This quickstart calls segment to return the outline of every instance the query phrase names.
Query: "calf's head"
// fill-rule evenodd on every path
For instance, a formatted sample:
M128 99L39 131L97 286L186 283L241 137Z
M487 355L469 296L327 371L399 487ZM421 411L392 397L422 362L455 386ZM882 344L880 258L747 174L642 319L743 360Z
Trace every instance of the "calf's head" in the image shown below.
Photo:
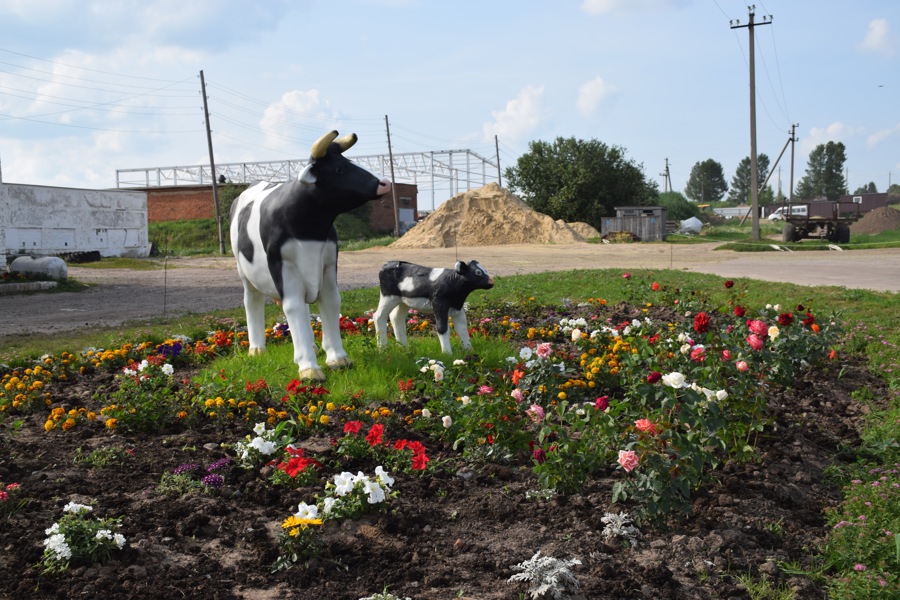
M463 284L466 288L467 292L478 289L491 289L494 284L494 280L487 272L478 261L472 259L468 264L462 261L458 261L455 266L455 271L460 277Z
M379 198L391 191L391 182L385 179L380 179L344 157L343 153L358 141L356 134L350 134L337 138L339 132L331 131L320 138L313 144L309 163L298 178L304 184L315 186L316 198L331 211L342 213L356 208L370 200Z

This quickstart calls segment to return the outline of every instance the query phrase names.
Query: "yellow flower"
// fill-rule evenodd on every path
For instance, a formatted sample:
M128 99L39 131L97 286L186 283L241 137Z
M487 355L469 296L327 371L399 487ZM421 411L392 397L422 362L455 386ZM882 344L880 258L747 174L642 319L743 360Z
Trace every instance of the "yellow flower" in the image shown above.
M117 419L115 418L111 418L106 421L105 427L109 429L115 429L115 428L117 424Z
M322 425L326 425L328 424L330 419L328 415L323 414L319 417L319 421Z
M56 428L56 424L55 423L52 419L48 419L45 423L44 427L45 431L49 432Z

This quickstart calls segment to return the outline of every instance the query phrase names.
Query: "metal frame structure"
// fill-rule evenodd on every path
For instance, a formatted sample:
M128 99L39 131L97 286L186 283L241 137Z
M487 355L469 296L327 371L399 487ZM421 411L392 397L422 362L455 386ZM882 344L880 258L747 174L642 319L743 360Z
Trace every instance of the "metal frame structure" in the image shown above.
M439 198L441 202L463 191L486 185L491 182L499 182L500 167L496 162L467 149L393 154L394 176L397 182L418 185L420 199L430 190L433 210L437 193L448 195ZM116 188L143 188L211 184L213 180L209 165L124 169L116 169ZM257 181L287 181L296 177L308 165L308 159L286 159L288 160L235 163L217 163L215 168L216 174L233 183L245 184ZM386 154L348 157L353 162L381 177L389 177L391 172L390 156Z

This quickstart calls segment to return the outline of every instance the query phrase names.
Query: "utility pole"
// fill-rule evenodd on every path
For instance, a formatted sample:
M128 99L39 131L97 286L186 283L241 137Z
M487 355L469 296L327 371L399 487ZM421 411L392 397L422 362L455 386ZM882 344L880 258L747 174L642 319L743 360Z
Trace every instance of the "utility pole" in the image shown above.
M666 163L664 173L660 173L660 176L664 177L664 192L668 192L672 191L671 186L670 171L669 167L668 158L665 159Z
M800 124L792 124L791 137L791 158L790 181L789 204L793 204L794 192L794 146L796 141L798 141L795 134L796 129Z
M220 254L225 255L225 250L222 220L220 211L217 182L212 142L206 90L203 69L200 73L201 87L205 119L212 184L214 204L217 225Z
M748 27L749 37L749 60L750 82L750 126L751 148L751 199L752 221L752 237L753 241L759 241L759 213L757 159L756 126L755 83L755 61L754 28L759 25L772 24L772 15L764 16L762 22L756 23L754 21L756 7L753 5L749 7L749 24L742 25L738 22L729 24L732 29Z
M498 183L502 188L501 169L500 165L499 148L498 137L499 136L495 135L495 152L497 163L497 169Z
M389 126L388 115L385 115L385 119L389 154L390 167L392 190L392 196L395 225L394 234L396 237L400 237L400 226L395 179L394 170L394 166L391 143Z

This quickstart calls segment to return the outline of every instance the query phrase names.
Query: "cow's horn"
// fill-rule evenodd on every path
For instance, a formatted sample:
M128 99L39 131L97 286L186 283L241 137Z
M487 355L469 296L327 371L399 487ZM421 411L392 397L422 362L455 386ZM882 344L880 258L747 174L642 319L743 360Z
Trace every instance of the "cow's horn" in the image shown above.
M358 137L355 133L351 133L341 137L341 138L335 140L335 142L339 147L342 154L344 152L350 148L358 141Z
M331 142L337 137L338 133L337 131L332 131L320 137L312 146L311 153L312 160L318 159L324 157Z

